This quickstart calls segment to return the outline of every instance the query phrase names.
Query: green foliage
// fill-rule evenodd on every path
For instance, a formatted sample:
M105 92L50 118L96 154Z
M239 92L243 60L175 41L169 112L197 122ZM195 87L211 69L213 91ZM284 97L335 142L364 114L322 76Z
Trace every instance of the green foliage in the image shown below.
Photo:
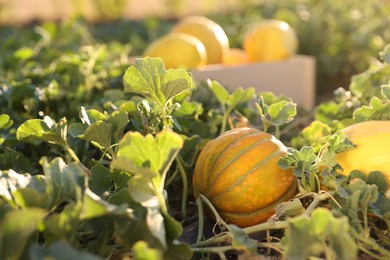
M282 125L292 121L294 117L297 113L296 107L297 105L283 96L277 98L273 93L269 92L260 93L258 97L258 101L256 105L257 110L261 117L263 124L264 131L267 133L269 126L275 126L276 130L276 135L279 139L279 127Z
M251 100L254 96L255 92L255 88L250 88L244 89L240 87L236 89L233 93L229 94L229 92L220 84L214 80L208 80L208 85L211 90L220 104L221 106L223 116L221 129L220 134L226 131L225 130L229 115L238 105L246 103Z
M191 88L192 82L191 78L188 72L183 69L179 70L165 70L163 62L160 58L150 58L148 57L143 59L137 59L134 63L126 72L124 76L124 93L129 92L139 94L149 99L158 105L158 110L157 112L161 114L161 118L163 122L163 126L166 130L171 128L168 118L173 122L170 115L174 107L170 106L172 99L183 92Z
M347 177L338 174L336 154L353 147L339 129L358 121L389 119L389 47L385 48L378 59L368 69L353 77L349 90L340 87L331 101L320 104L308 118L291 99L271 93L254 93L253 88L230 91L212 79L205 84L194 82L189 72L182 70L165 70L160 59L139 58L131 65L128 60L130 46L117 43L99 44L78 21L61 24L46 23L36 27L33 33L14 38L15 32L9 32L0 40L5 51L0 54L0 143L0 259L74 258L81 259L133 258L138 259L196 259L201 253L226 257L233 252L245 256L258 252L266 255L297 259L318 257L352 259L359 255L385 259L390 258L388 232L390 224L390 205L389 190L382 173L372 172L367 176L355 170ZM218 223L213 232L203 232L210 237L203 239L201 229L196 242L184 242L183 237L194 230L197 220L204 221L202 214L197 217L191 194L191 178L198 155L208 141L227 129L244 125L274 131L276 136L292 144L279 162L280 168L293 170L299 189L294 199L277 205L270 221L250 227L240 228L226 223L213 211ZM285 10L274 13L279 16L295 14ZM340 4L337 14L345 10L346 3ZM321 3L319 7L332 11L333 5L328 7ZM265 237L251 235L264 231ZM263 12L274 12L269 5ZM319 22L310 16L310 22Z
M285 257L289 259L303 259L315 256L319 257L324 255L326 259L334 259L338 258L343 259L356 259L357 255L357 247L353 238L349 234L349 227L347 218L335 218L331 213L331 212L323 208L319 208L314 210L310 218L304 215L291 220L287 229L287 234L283 243L286 243Z

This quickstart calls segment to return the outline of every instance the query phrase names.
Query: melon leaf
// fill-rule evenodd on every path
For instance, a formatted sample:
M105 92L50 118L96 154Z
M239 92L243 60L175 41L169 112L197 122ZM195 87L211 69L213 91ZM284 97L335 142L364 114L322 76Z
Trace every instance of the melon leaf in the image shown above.
M137 93L158 103L161 107L165 106L167 102L192 86L192 80L190 74L183 69L173 69L165 70L163 62L160 58L153 58L148 57L144 58L140 58L136 59L133 65L127 69L123 78L124 84L124 93Z
M286 231L286 236L282 239L282 243L285 249L285 257L288 259L304 259L315 256L324 256L328 259L333 259L337 258L344 259L356 259L357 255L357 246L354 240L348 232L350 228L346 217L335 218L329 210L322 208L315 209L310 217L305 215L289 220L289 225Z

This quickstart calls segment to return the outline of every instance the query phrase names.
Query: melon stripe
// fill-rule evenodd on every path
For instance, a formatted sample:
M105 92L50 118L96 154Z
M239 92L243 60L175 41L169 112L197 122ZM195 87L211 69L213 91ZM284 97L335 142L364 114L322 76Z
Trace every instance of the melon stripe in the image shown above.
M214 160L210 162L211 166L208 165L210 158L208 157L207 156L209 152L213 154L215 152L212 146L206 145L204 149L207 149L201 154L205 155L201 158L197 159L200 160L207 162L206 163L202 164L203 168L199 171L204 173L205 169L211 169L213 168L215 164L221 156L223 152L219 153L214 159ZM232 146L246 137L258 134L258 131L257 131L253 129L253 131L249 131L243 135L233 141L227 145L224 149L225 150L229 149ZM208 173L206 174L198 174L196 177L196 181L199 183L207 183L209 182L205 180L208 178ZM201 187L200 193L204 193L208 191L206 190L209 190L209 186L207 187ZM202 180L201 179L202 177L206 179ZM233 131L235 130L230 130Z
M278 150L274 152L267 157L262 160L262 161L258 163L251 169L246 173L241 176L238 180L233 183L222 192L214 196L212 196L208 199L214 199L227 192L231 190L237 185L241 183L243 181L249 176L254 173L257 169L276 157L280 156L284 153L279 150Z
M260 139L244 149L240 150L241 151L237 153L236 156L231 159L220 171L214 178L209 181L209 188L214 185L214 182L224 173L226 169L240 157L260 144L270 141L272 139ZM217 160L215 160L213 165L211 169L213 170L214 167L220 156L222 156L227 149L225 149L219 156Z
M219 213L224 215L228 217L230 216L233 217L233 216L237 217L241 216L250 217L272 209L277 205L282 202L285 201L290 198L295 194L297 182L294 180L286 191L287 192L277 200L259 209L253 210L255 211L245 212L232 213L226 211L218 210Z
M204 163L201 172L207 171L207 172L211 172L215 165L215 164L225 151L232 147L235 144L245 138L251 136L258 134L258 132L257 131L253 129L253 131L248 132L238 138L234 140L223 148L223 150L212 160L206 156L209 152L213 154L215 153L215 146L208 145L203 149L207 149L204 153L202 152L207 159L208 160L204 160L208 163ZM202 181L202 183L207 183L206 179L210 178L209 177L208 173L207 174L203 174L203 180L198 179L197 182ZM209 190L209 186L207 187L200 187L204 190L202 191L205 192ZM234 130L229 131L233 133ZM228 131L224 134L229 133ZM218 138L215 140L219 140Z

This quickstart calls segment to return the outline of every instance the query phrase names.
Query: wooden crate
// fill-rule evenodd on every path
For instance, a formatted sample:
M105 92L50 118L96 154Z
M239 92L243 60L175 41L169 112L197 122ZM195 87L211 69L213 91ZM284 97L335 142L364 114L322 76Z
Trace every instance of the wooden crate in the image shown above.
M287 60L274 62L263 62L246 64L234 66L215 65L211 65L204 68L192 70L193 79L198 82L205 81L209 79L215 80L231 91L238 87L254 87L256 92L265 91L270 91L278 95L284 95L291 98L296 103L308 109L313 109L315 105L315 78L316 66L314 56L297 55Z

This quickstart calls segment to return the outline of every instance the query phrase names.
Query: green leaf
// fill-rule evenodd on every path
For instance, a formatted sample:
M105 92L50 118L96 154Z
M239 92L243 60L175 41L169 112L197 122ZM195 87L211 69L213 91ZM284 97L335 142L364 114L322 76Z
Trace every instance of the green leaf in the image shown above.
M335 218L328 209L320 208L316 208L313 212L310 218L304 215L289 220L289 225L285 236L282 241L285 249L285 257L288 259L306 259L309 257L324 257L327 259L334 259L338 258L343 259L356 259L358 250L354 240L349 233L349 227L347 218Z
M381 172L377 171L373 171L369 173L367 177L367 181L365 181L369 184L373 184L377 186L380 193L384 194L388 188L389 188L385 177Z
M60 240L71 240L78 231L78 229L82 223L80 219L80 213L82 209L82 205L81 201L77 202L69 200L65 205L65 203L59 207L62 211L55 211L48 215L45 219L45 228L43 232L43 235L47 244Z
M183 147L180 151L180 156L183 161L184 165L188 167L193 167L196 161L197 157L207 141L207 140L203 139L199 136L198 135L194 135L190 137L183 136L184 141L183 146Z
M332 129L326 124L316 120L302 130L299 136L295 137L291 140L294 148L300 148L303 146L309 146L307 145L313 146L315 152L318 152L322 146L326 143L327 139L325 138L330 135L332 131Z
M354 148L354 146L350 140L347 137L341 130L337 130L333 135L327 137L327 150L335 153L339 153Z
M190 74L183 69L173 69L165 70L162 60L159 58L151 58L148 57L144 58L139 58L135 60L134 64L126 70L123 80L124 82L124 93L136 93L153 100L161 106L159 107L164 107L167 102L184 91L191 88L192 82Z
M180 107L175 111L173 112L176 114L183 117L190 117L194 116L196 117L202 114L204 109L203 110L202 103L200 103L195 101L191 101L185 100L184 101L180 103Z
M58 157L49 162L44 159L42 163L46 181L46 192L49 198L48 202L47 200L48 207L52 207L58 204L67 199L73 198L77 199L81 189L83 188L84 184L85 170L77 163L73 162L69 164L65 163L62 158Z
M382 59L383 59L385 63L390 64L390 46L388 43L384 48L383 52L381 52Z
M34 56L34 49L33 49L29 47L23 47L15 51L14 56L18 59L23 60L27 60Z
M214 80L208 80L207 82L209 87L213 93L219 103L223 105L226 104L229 96L229 92L218 82Z
M44 219L46 212L40 209L34 208L30 208L27 210L14 210L9 212L1 219L0 224L1 227L0 232L0 259L19 259L25 249L27 245L28 240L35 231L37 231Z
M1 181L0 184L0 196L11 205L14 207L19 207L23 208L30 207L35 207L46 208L49 200L48 194L46 194L46 185L45 178L40 175L32 176L29 174L19 174L12 170L8 170L10 171L4 173L0 172Z
M293 172L296 176L300 177L308 172L313 171L315 168L314 164L317 158L314 152L314 148L310 146L303 146L299 151L288 147L288 153L278 161L278 166L285 170L292 167Z
M69 128L69 133L73 136L81 138L91 142L99 148L100 150L104 151L108 150L112 156L115 152L111 149L112 145L117 143L121 139L124 130L129 121L127 112L121 111L115 111L111 114L107 115L93 109L86 110L83 106L80 113L80 118L83 122L83 124L75 123L71 124Z
M232 244L236 249L241 251L242 250L248 252L254 252L257 248L257 242L253 239L250 238L244 231L244 230L234 225L231 224L227 226L230 233L232 240Z
M381 92L383 96L389 100L390 100L390 84L388 85L382 85L381 88Z
M279 101L279 102L271 104L268 109L268 111L270 118L270 122L274 125L279 126L289 122L293 120L294 116L296 116L297 112L296 108L296 104L291 102L285 101Z
M91 124L86 130L84 135L84 139L93 142L95 142L101 146L105 149L109 148L111 145L111 141L112 125L103 121L98 121L96 122Z
M84 193L83 204L82 210L80 214L80 218L83 220L104 216L108 214L127 214L127 206L126 204L119 206L113 205L102 199L97 195L90 190L91 189L86 189Z
M12 205L16 205L19 207L36 207L50 210L66 200L77 199L84 182L84 170L79 164L75 163L65 164L62 158L56 158L49 162L42 160L42 164L44 175L19 174L11 170L5 173L0 172L1 181L0 184L0 196Z
M82 138L84 135L86 131L89 126L87 124L83 123L71 123L68 128L68 132L71 136L76 137Z
M106 115L95 109L91 109L87 110L82 105L80 113L80 118L83 123L90 125L96 122L106 120Z
M134 244L133 248L134 260L151 260L162 259L162 253L160 250L151 248L148 245L145 241L138 241L138 242Z
M348 217L351 226L359 233L364 232L370 232L366 229L366 225L363 222L362 216L364 216L368 211L373 203L377 203L378 199L380 195L378 191L378 186L366 183L365 181L365 176L362 176L364 179L356 178L352 179L350 175L348 178L339 183L339 184L346 193L344 192L335 197L341 207L337 207L333 209L334 213L338 215L343 215ZM375 206L380 210L378 206Z
M158 239L165 249L167 247L166 238L166 230L164 224L164 218L160 211L160 202L155 194L158 192L153 186L149 178L144 178L140 175L135 175L129 182L129 191L132 197L135 201L140 203L147 211L147 222L148 228L153 235Z
M150 231L160 242L165 248L167 247L166 236L166 225L173 229L173 235L177 232L176 224L168 222L164 223L164 217L160 211L160 207L165 207L159 198L163 196L164 180L163 178L168 170L173 160L177 155L183 144L183 140L180 135L170 131L161 131L154 138L151 134L144 136L137 132L127 132L119 144L117 156L112 162L111 167L128 171L135 174L129 181L129 191L134 200L138 202L147 209L147 224Z
M299 199L293 199L293 200L285 202L279 203L275 208L276 217L281 220L286 219L291 217L295 217L301 215L305 212L305 209Z
M164 219L164 223L166 232L166 236L168 240L169 241L173 241L179 238L183 231L183 228L180 222L179 222L170 215L164 213L163 215Z
M13 125L13 121L9 116L5 114L1 114L0 117L0 129L6 129Z
M102 260L105 259L94 255L90 253L75 249L65 242L63 241L58 241L46 246L41 246L35 245L30 248L30 254L31 260L51 259L62 260L76 259L79 260Z
M117 154L117 158L125 158L131 161L134 166L146 168L150 169L153 173L162 173L171 162L183 145L183 139L176 133L169 131L163 131L158 133L155 138L149 134L144 136L138 132L127 132L120 142ZM126 166L118 168L126 171ZM116 165L115 160L112 164ZM129 172L131 172L131 168Z
M36 119L32 119L28 120L21 125L17 130L16 135L18 140L28 141L30 142L43 141L52 143L64 146L66 143L64 138L66 135L66 121L61 120L59 124L56 123L51 119L46 116L45 120Z
M228 111L231 111L236 107L241 104L243 104L254 98L255 90L254 88L248 88L244 90L244 89L240 87L236 89L235 90L232 94L229 95L229 96L227 100L226 99L226 103L228 106Z
M101 197L106 196L109 192L111 183L112 183L111 171L101 165L96 165L91 168L91 176L89 186L90 189L99 196Z
M371 100L369 106L363 106L355 110L353 114L353 117L356 122L359 122L371 120L390 120L390 102L384 104L378 97L374 96Z
M4 146L0 146L0 170L5 170L12 169L16 171L17 172L23 172L21 173L27 172L34 173L37 171L33 166L33 162L31 162L30 158L22 153L17 151L11 147Z
M113 113L109 115L106 122L112 125L112 136L114 143L118 143L122 137L125 129L129 121L128 115L126 112L122 111L114 111Z

